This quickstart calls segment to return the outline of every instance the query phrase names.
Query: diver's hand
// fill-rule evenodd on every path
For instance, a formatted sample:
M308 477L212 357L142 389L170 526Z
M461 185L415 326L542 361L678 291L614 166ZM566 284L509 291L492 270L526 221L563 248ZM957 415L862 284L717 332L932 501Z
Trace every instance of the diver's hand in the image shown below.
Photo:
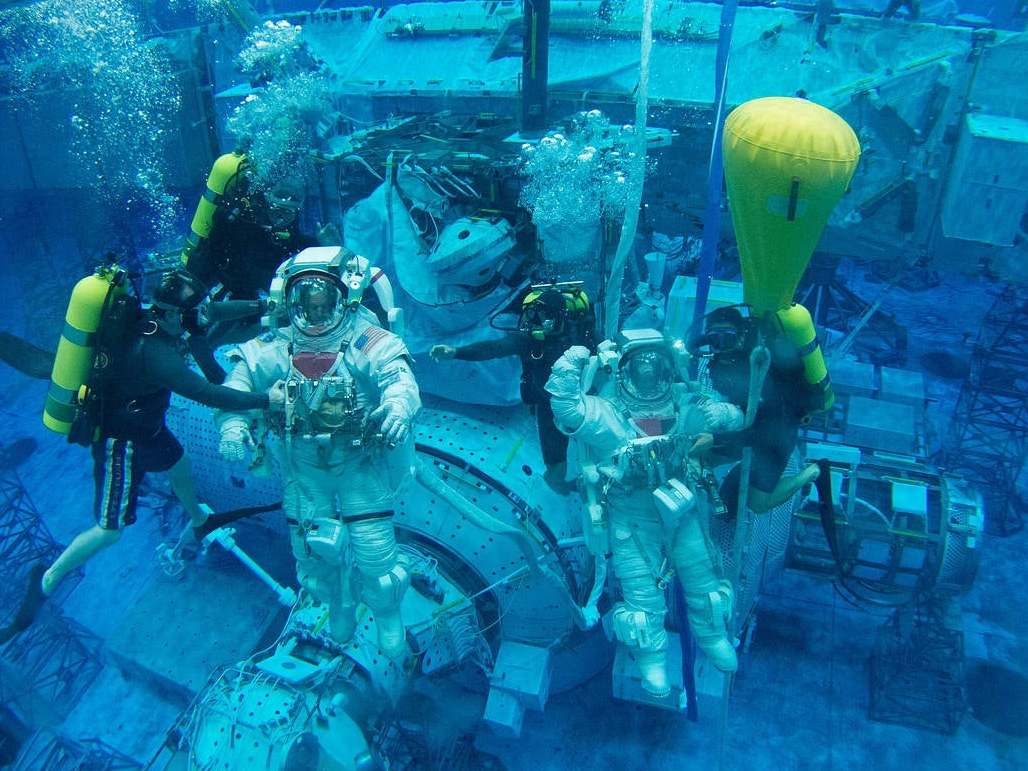
M368 421L373 424L380 421L380 432L387 444L392 446L403 442L408 436L410 432L410 417L404 407L395 401L386 401L368 415Z
M446 345L433 345L429 352L429 355L432 360L436 362L448 359L453 359L457 353L456 348Z
M549 378L546 384L546 391L556 398L575 398L581 393L582 372L592 355L585 346L572 346L554 364Z
M319 245L324 246L329 246L340 245L342 241L341 234L338 226L334 222L329 222L324 224L318 223L316 228L315 237Z
M286 400L285 380L277 380L268 391L269 404L269 408L273 410L283 410Z
M708 432L704 432L694 436L694 441L688 452L688 456L695 456L705 454L713 447L714 441L714 435Z
M221 437L219 445L219 454L228 462L242 462L246 457L248 452L252 452L256 446L248 428L239 426L227 426L221 430Z

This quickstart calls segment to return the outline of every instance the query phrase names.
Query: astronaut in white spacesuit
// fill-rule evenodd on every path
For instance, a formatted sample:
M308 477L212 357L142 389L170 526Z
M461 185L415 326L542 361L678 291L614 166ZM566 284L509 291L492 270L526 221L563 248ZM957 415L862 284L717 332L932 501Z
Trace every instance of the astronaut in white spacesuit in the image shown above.
M578 444L587 499L585 530L589 548L600 557L610 551L622 598L612 613L613 633L638 664L644 689L660 697L669 693L665 588L676 572L684 590L690 626L698 646L716 668L729 673L737 668L736 654L725 627L731 613L732 588L716 574L704 533L709 511L698 464L689 455L700 433L741 427L744 417L736 406L709 400L680 380L677 353L659 331L627 330L599 346L597 357L581 346L572 347L556 362L546 386L558 426Z
M379 326L375 316L359 303L372 275L367 260L341 247L313 247L280 265L270 291L269 333L230 352L234 365L225 384L242 390L263 391L280 379L285 382L286 401L283 412L266 417L269 446L280 466L285 486L283 499L300 583L314 598L328 605L330 633L338 641L350 640L356 625L356 599L361 599L373 614L382 653L395 658L407 649L399 604L410 581L397 547L392 517L396 495L411 476L414 460L411 424L422 403L403 340ZM221 435L220 452L227 460L240 461L255 447L249 419L242 413L221 413L217 416Z

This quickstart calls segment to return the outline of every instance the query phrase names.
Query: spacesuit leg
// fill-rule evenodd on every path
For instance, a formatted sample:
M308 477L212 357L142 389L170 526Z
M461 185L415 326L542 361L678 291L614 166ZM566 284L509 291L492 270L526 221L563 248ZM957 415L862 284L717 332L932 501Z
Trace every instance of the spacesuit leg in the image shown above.
M640 523L611 516L611 544L614 570L624 599L615 605L612 619L615 636L631 653L639 668L644 689L658 696L665 696L670 690L667 668L668 637L664 624L667 609L664 593L658 586L654 571L662 563L660 523Z
M720 581L716 575L699 520L700 512L694 511L683 516L674 541L673 557L674 565L682 584L687 604L689 624L698 646L717 669L726 672L734 672L737 668L737 658L735 650L727 636L726 622L732 615L732 590L728 581Z
M384 655L392 658L403 654L406 649L406 637L400 609L401 600L409 582L407 570L400 562L392 516L377 516L348 522L350 542L356 568L360 578L362 599L374 614L378 635L379 645Z
M292 551L297 562L297 576L300 584L312 597L328 606L330 634L337 642L346 642L351 638L356 627L355 604L350 591L342 543L337 554L314 552L307 540L310 526L315 520L335 517L333 491L323 489L311 480L305 480L292 476L285 482L283 506L289 522Z

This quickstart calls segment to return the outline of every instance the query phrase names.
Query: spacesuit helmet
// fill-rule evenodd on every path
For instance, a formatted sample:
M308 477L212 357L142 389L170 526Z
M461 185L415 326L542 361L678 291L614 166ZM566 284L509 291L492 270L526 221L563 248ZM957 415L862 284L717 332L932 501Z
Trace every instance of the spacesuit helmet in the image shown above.
M340 327L349 312L355 310L360 305L364 292L370 284L372 270L367 260L342 246L309 247L280 265L269 289L269 319L265 322L272 327L290 324L299 332L309 337L326 335Z
M621 355L618 363L617 384L622 396L628 403L643 406L658 405L671 397L672 387L677 378L676 360L669 341L657 330L625 330L619 333L618 340Z

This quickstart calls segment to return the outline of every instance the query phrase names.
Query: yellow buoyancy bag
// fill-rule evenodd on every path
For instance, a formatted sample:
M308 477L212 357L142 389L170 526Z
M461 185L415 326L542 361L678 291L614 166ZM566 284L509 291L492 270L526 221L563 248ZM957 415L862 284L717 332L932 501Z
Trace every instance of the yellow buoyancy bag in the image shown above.
M208 237L213 226L213 218L229 183L236 177L246 160L245 154L229 153L220 156L213 165L206 183L206 188L195 211L191 226L191 230L181 256L182 264L187 264L190 257L202 241Z
M73 289L67 310L65 323L55 356L50 385L44 406L43 422L46 427L58 433L68 435L78 415L81 394L90 377L94 364L97 334L106 309L114 298L126 293L126 274L118 267L100 267L96 273L80 280Z
M734 110L726 120L723 139L724 165L730 209L740 254L745 301L759 315L788 307L832 210L849 185L861 153L856 134L842 118L826 108L806 100L788 97L768 97L748 101Z
M813 320L808 310L801 304L793 304L786 308L777 310L775 314L781 329L796 349L802 361L804 372L804 379L817 391L813 410L828 410L833 406L835 397L825 360L818 341Z

